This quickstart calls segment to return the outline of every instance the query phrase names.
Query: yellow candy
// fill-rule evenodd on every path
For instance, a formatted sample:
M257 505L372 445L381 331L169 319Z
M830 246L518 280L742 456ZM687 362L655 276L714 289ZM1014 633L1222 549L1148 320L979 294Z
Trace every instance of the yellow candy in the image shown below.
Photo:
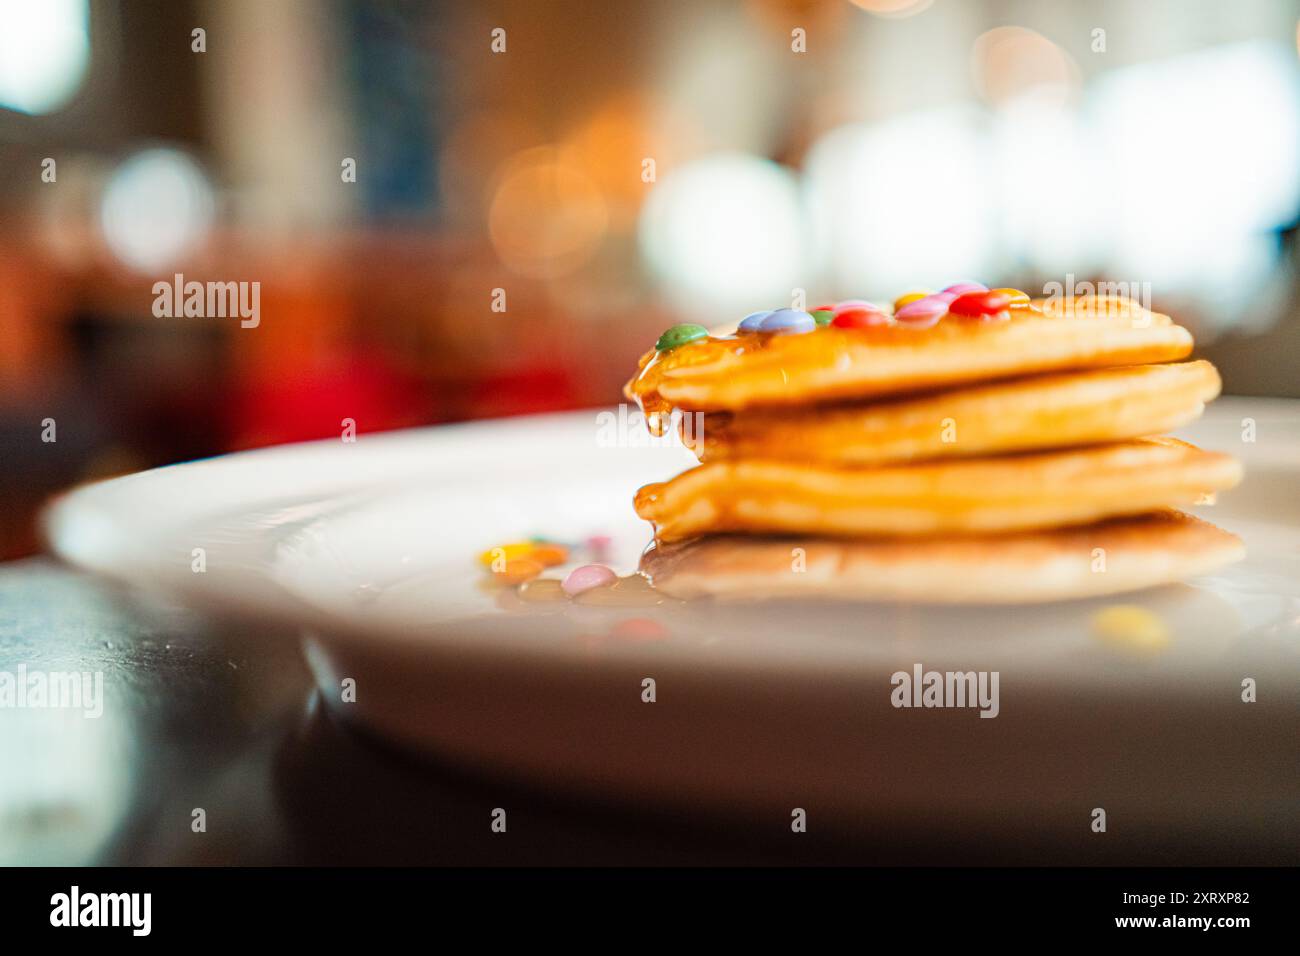
M990 291L1009 297L1012 308L1027 305L1030 301L1030 297L1024 292L1020 290L1008 288L998 288Z
M1092 618L1091 625L1094 636L1111 647L1132 652L1153 653L1164 649L1170 642L1168 628L1158 616L1144 608L1134 605L1112 605L1096 613Z
M901 296L893 302L893 310L896 312L910 303L924 298L931 293L924 291L914 291Z
M490 569L495 565L500 568L502 562L506 562L529 555L537 547L536 543L529 541L513 542L495 547L481 553L478 558L479 562Z

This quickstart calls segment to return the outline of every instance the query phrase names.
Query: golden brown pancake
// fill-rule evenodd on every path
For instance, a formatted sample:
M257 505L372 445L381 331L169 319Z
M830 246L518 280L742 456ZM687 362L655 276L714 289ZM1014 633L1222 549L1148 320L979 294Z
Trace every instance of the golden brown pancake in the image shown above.
M675 541L699 535L733 532L810 534L840 537L995 533L1072 525L1195 503L1206 494L1237 484L1242 470L1235 459L1168 438L1151 438L1063 451L853 469L768 460L723 461L703 464L668 481L645 486L636 493L636 513L655 524L659 541Z
M1210 362L1197 361L1165 365L1148 365L1047 375L952 390L908 399L805 408L779 408L705 414L699 436L691 433L692 418L683 418L683 438L705 462L747 458L861 466L1075 446L1122 440L1165 432L1194 420L1220 391L1220 378Z
M841 540L835 538L724 536L654 547L642 560L642 570L651 577L656 589L683 600L713 595L727 600L808 597L854 600L997 604L1047 601L1114 594L1182 580L1240 559L1244 552L1240 539L1208 523L1174 510L1066 529L950 538Z
M665 352L652 352L642 357L639 373L624 389L652 418L676 407L692 411L739 410L762 406L792 406L902 394L979 381L1045 372L1176 361L1190 354L1192 335L1165 315L1153 313L1126 299L1096 298L1086 300L1038 300L1028 306L1012 308L1007 319L974 323L946 318L928 329L895 325L858 329L821 328L806 334L744 334L729 338L708 337Z

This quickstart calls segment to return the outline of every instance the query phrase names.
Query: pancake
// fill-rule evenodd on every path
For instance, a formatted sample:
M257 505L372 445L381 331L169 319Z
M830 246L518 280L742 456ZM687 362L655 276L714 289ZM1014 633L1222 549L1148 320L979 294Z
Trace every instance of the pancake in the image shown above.
M711 537L674 545L658 545L643 557L641 567L659 591L683 600L708 596L745 600L798 597L956 604L1007 604L1050 601L1121 593L1182 580L1240 559L1245 552L1239 539L1213 525L1177 511L1166 511L1067 529L952 538L845 540L827 538ZM796 547L803 549L802 571L797 571Z
M1227 455L1203 451L1173 438L1149 438L1073 450L854 469L767 460L722 461L702 464L666 482L648 485L637 491L636 513L655 524L659 541L676 541L698 535L729 532L796 533L841 537L996 533L1071 525L1196 503L1206 494L1236 485L1241 473L1239 462Z
M895 324L858 329L827 327L805 334L743 334L732 337L710 336L664 352L646 353L637 375L624 389L652 419L675 407L690 411L741 410L753 407L792 406L902 394L979 381L1057 371L1167 362L1187 357L1192 347L1192 335L1165 315L1151 312L1126 299L1093 298L1086 300L1038 300L1024 307L1012 307L1003 320L974 322L945 319L926 329Z
M1194 421L1220 390L1220 377L1208 361L1164 365L1148 365L1039 376L899 400L808 408L782 408L705 414L701 428L684 417L683 437L704 462L746 458L798 461L855 467L944 458L963 457L1118 441L1164 432Z

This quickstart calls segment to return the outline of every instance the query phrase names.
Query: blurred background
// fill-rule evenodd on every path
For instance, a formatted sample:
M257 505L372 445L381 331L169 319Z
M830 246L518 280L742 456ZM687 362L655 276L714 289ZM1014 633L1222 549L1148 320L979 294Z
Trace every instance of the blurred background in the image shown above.
M346 417L363 433L423 424L614 403L638 355L673 321L724 322L792 299L880 298L967 278L1041 293L1045 284L1104 280L1148 285L1154 307L1188 324L1235 394L1300 395L1296 227L1300 201L1300 5L1290 0L729 0L487 0L473 3L385 0L0 0L0 558L36 550L34 515L49 495L78 481L254 446L338 435ZM185 281L259 283L259 319L157 316L155 284Z

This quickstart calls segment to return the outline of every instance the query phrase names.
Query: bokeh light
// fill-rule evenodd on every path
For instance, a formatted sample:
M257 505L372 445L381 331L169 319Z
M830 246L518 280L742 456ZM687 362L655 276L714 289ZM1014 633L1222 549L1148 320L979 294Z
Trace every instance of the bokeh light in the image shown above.
M1231 307L1242 304L1275 264L1279 251L1274 232L1300 213L1300 84L1289 51L1274 44L1246 43L1119 70L1099 79L1088 104L1089 138L1103 154L1096 159L1104 178L1093 193L1110 223L1109 253L1126 274L1140 276L1160 287L1196 294L1219 308L1218 320L1225 325L1236 321ZM1242 165L1242 153L1249 153L1248 173Z
M648 109L634 96L614 96L596 109L565 141L565 152L599 187L608 204L612 226L621 230L633 226L640 205L650 187L642 178L642 161L650 157L658 165L671 166L674 159L671 143L655 143L647 133L650 124Z
M993 275L999 239L994 196L989 187L994 178L991 153L979 114L972 109L951 109L908 115L876 125L849 125L831 132L812 148L806 169L818 257L829 265L834 294L891 296L918 285L945 286L956 277Z
M805 287L806 232L798 182L790 171L770 161L747 155L730 153L707 156L663 175L644 207L640 223L640 239L644 255L655 274L665 282L667 294L685 311L699 316L713 309L760 308L788 301L793 287Z
M973 78L980 95L988 102L995 105L1002 104L1015 97L1031 93L1045 101L1063 105L1070 101L1081 84L1078 67L1063 49L1037 32L1016 26L1003 26L988 31L978 37L973 44L971 58Z
M64 106L80 86L88 65L90 52L88 0L0 0L0 107L32 114L50 113Z
M137 271L150 272L168 266L199 246L210 232L214 215L213 189L202 169L185 153L170 148L153 148L130 157L115 170L105 187L101 208L101 224L107 245L121 261Z
M556 278L575 271L593 255L607 231L609 217L606 202L597 184L575 163L556 147L546 146L523 151L507 162L499 175L488 215L490 237L495 251L506 266L520 275L541 279Z
M1100 181L1095 147L1076 111L1059 109L1054 103L1032 95L1016 97L997 110L992 119L995 181L990 185L997 195L1004 259L1030 267L1039 275L1083 274L1096 269L1104 259L1110 224L1106 201L1099 195ZM1061 201L1065 196L1088 196L1088 201Z

